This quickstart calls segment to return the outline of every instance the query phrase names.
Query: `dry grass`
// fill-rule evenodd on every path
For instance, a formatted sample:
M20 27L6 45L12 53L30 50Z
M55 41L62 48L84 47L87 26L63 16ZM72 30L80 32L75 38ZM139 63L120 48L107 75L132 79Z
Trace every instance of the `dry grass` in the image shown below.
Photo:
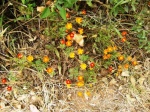
M129 77L121 77L117 79L114 80L117 82L108 81L108 78L104 77L98 80L98 83L97 83L91 87L87 88L86 87L82 88L72 87L68 89L65 84L57 83L55 81L49 80L46 81L41 83L41 85L37 85L36 87L32 86L32 88L28 89L24 88L24 91L19 90L18 86L17 85L13 87L13 92L9 92L5 90L5 86L4 88L0 90L1 92L0 96L1 106L1 112L30 112L29 105L34 105L42 112L149 112L150 110L150 66L149 59L147 58L143 66L137 70L133 70L135 71L133 72L137 74L135 75L140 77L136 78L135 76L136 84L134 87ZM90 97L85 94L84 93L83 97L79 97L77 94L78 91L82 91L83 93L87 90L91 92L91 93ZM142 69L143 74L142 75L141 72L138 72Z

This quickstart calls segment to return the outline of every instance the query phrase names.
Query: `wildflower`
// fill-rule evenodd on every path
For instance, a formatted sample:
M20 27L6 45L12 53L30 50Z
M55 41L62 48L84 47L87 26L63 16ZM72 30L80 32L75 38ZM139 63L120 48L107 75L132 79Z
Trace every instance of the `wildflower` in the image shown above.
M77 94L79 97L83 97L83 93L79 91L78 90Z
M138 64L137 61L132 61L132 65L135 66Z
M48 61L49 63L49 59L50 60L48 56L44 56L43 58L43 62L47 63Z
M34 58L32 57L34 56L30 55L27 57L27 61L32 62Z
M72 32L69 34L72 39L74 37L74 33Z
M71 40L73 39L69 36L71 35L67 35L66 39L70 41Z
M119 61L123 61L124 60L124 56L122 55L121 54L118 58Z
M110 46L107 48L108 52L112 52L113 51L113 47Z
M108 69L109 72L111 73L113 69L113 67L111 65Z
M66 13L66 18L70 18L70 14L68 13Z
M108 49L104 49L104 51L103 51L105 55L108 53Z
M111 54L108 54L106 55L107 57L108 60L111 56Z
M78 76L78 80L81 81L83 81L84 77L83 79L83 76L79 75L81 76Z
M92 62L90 64L90 68L94 68L95 64L96 63Z
M20 60L23 56L23 54L19 53L18 52L17 56Z
M11 85L10 87L9 85L7 88L7 91L11 91L12 89Z
M66 82L66 84L71 84L71 80L69 79L67 79Z
M87 91L85 92L87 96L91 96L91 92L89 91Z
M78 33L82 35L83 33L83 28L79 28L78 31Z
M76 20L76 21L79 25L80 23L81 25L82 19L81 17L77 17Z
M103 59L106 60L107 58L108 60L107 55L103 55Z
M66 46L70 47L72 44L72 42L68 40L66 43Z
M128 69L129 68L129 64L124 64L124 68Z
M70 58L74 58L75 57L75 53L73 52L72 51L69 55Z
M122 31L121 34L122 36L126 36L127 35L127 31Z
M1 80L2 84L4 84L8 81L6 80L8 79L4 78Z
M122 37L124 38L121 38L121 42L124 42L122 43L126 42L127 38L126 40L126 37Z
M79 55L83 54L84 50L80 48L77 50L78 55Z
M67 23L66 25L66 29L70 30L71 28L72 30L72 23Z
M128 61L131 61L132 59L131 55L130 57L129 55L127 58Z
M117 50L117 46L113 46L113 49L114 51Z
M86 10L82 10L81 13L81 14L85 15L86 14Z
M77 86L80 87L84 86L84 81L79 81L78 83L77 81Z
M53 71L54 70L50 67L48 68L46 69L48 70L46 70L48 74L52 73Z
M61 44L65 44L65 40L63 39L61 40L60 41Z
M81 63L83 64L80 64L80 68L83 70L85 70L87 66L85 63Z

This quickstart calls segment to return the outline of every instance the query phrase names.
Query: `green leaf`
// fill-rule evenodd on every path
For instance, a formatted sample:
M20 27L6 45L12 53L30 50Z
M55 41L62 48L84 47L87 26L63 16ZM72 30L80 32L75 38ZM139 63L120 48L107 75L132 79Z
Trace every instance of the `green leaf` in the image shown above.
M66 20L66 12L65 8L60 8L59 11L60 16L65 20Z
M40 17L41 19L42 17L42 19L47 17L50 16L51 13L49 7L45 8Z
M93 6L92 1L93 0L87 0L87 2L88 6L92 7Z
M81 56L80 54L79 59L84 62L88 60L89 58L89 56L84 54L82 55Z
M56 55L59 59L60 61L60 55L57 49L55 49L55 53Z

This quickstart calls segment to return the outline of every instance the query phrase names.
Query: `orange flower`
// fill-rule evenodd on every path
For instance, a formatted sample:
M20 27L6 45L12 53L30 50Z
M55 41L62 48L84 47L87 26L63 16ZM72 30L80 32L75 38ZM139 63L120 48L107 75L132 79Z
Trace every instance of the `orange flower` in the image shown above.
M108 49L104 49L104 51L103 51L105 55L108 53Z
M81 14L85 15L86 14L86 10L82 10L81 13Z
M72 40L73 39L69 36L71 35L67 35L66 39L68 40Z
M137 61L132 61L132 65L135 66L138 64Z
M72 47L72 42L68 40L66 43L66 46L70 47L71 45Z
M126 42L127 38L124 36L125 37L121 38L121 42L124 42L122 43Z
M128 61L131 61L132 59L131 55L130 57L129 55L127 58Z
M23 56L23 54L19 53L18 52L17 56L20 60Z
M78 76L78 80L81 81L83 81L83 76Z
M103 55L103 59L105 60L110 58L111 56L111 54L105 54L107 55Z
M43 62L48 63L50 59L48 56L44 56L43 58Z
M119 61L123 61L124 60L124 56L122 55L121 54L118 58Z
M113 51L113 47L110 46L106 49L108 49L108 52L112 52Z
M66 18L70 18L70 14L68 13L66 13Z
M124 67L124 68L128 69L129 68L129 64L125 64Z
M113 46L113 50L117 50L117 46Z
M128 35L127 34L127 31L122 31L121 35L124 36Z
M46 69L48 70L46 70L48 74L52 73L53 71L54 70L50 67L48 68Z

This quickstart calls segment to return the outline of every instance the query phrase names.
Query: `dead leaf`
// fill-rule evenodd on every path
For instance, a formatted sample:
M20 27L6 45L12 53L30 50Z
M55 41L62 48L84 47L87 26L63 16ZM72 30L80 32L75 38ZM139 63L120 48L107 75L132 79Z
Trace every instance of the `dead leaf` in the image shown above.
M84 46L84 38L87 37L80 34L76 34L75 32L73 40L75 40L80 46Z
M30 105L30 111L33 112L40 112L37 108L36 106L32 105Z
M43 6L39 6L38 8L37 6L37 11L40 12L40 13L44 11L45 7Z
M132 76L131 75L130 80L132 85L135 86L136 82L135 78Z
M116 85L116 82L118 82L114 79L112 79L109 83L110 86L115 85Z
M141 86L143 86L143 83L145 79L145 76L144 78L143 76L139 78L138 81Z
M129 71L125 70L127 71L123 71L121 74L121 76L129 76Z
M135 101L135 98L130 98L132 97L128 94L127 93L126 97L129 104L130 104Z

